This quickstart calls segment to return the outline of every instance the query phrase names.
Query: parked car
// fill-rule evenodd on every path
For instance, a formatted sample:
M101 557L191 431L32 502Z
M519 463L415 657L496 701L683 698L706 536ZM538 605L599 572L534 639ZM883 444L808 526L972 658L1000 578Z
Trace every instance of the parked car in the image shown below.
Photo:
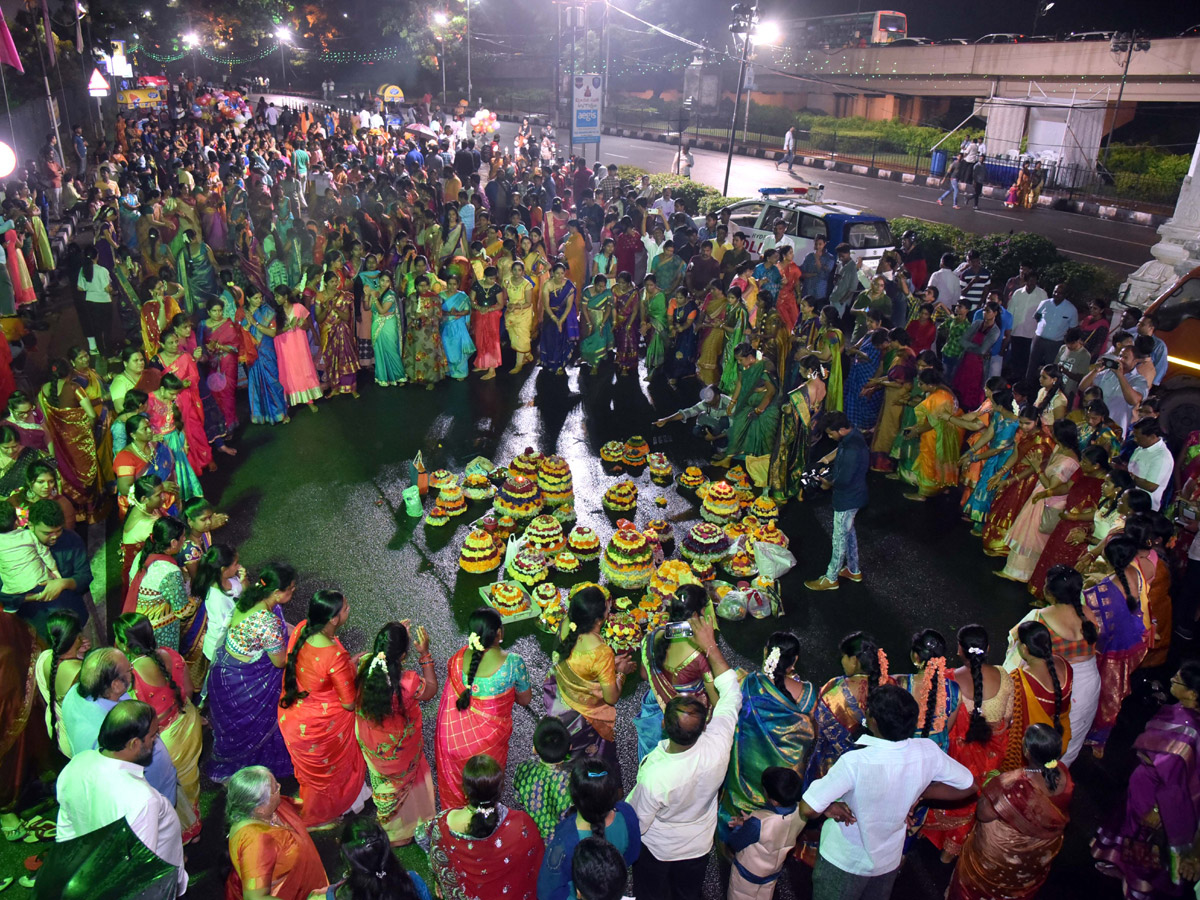
M946 39L941 39L934 42L937 45L968 45L971 43L969 40L961 38L950 38Z
M1181 37L1200 37L1200 25L1195 25L1182 32L1177 36Z
M1113 36L1114 32L1110 31L1090 31L1086 32L1073 32L1067 35L1063 40L1068 42L1089 41L1109 41Z
M1019 43L1049 43L1054 42L1058 39L1053 35L1035 35L1031 36L1019 36Z
M850 244L856 257L862 257L866 265L873 268L885 251L895 247L886 219L862 209L822 199L823 186L811 183L804 186L759 188L760 198L741 201L730 205L730 233L744 232L749 240L749 252L759 257L763 240L773 234L775 221L782 219L787 223L786 234L792 239L797 260L801 259L812 250L816 236L825 237L831 250L843 241ZM705 223L702 216L693 220L697 229Z
M975 41L974 44L1004 44L1017 43L1023 39L1024 35L1013 33L996 33L986 35Z
M886 45L890 47L907 47L932 45L934 42L930 39L922 37L913 37L909 36L895 40Z

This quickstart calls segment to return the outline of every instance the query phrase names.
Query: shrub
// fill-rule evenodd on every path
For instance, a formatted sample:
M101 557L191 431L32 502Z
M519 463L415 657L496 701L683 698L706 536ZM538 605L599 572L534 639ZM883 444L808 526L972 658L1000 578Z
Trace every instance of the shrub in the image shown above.
M939 266L941 257L945 252L952 252L961 257L964 249L966 235L962 230L956 227L914 218L901 217L891 220L890 226L894 239L899 243L899 237L907 230L912 230L915 234L917 244L932 274Z
M651 174L650 183L654 189L660 191L666 187L670 188L676 198L686 202L689 214L694 214L696 210L701 209L701 203L706 200L719 200L724 203L724 199L719 191L693 179L666 173Z
M717 212L724 207L743 200L750 199L745 197L723 197L718 194L714 196L705 197L701 202L698 214L703 215L709 212Z
M1045 237L1027 232L1003 234L965 235L966 249L975 249L979 251L984 265L991 271L993 280L1004 281L1018 274L1020 263L1025 262L1040 272L1058 261L1059 255L1054 244Z
M1122 280L1107 268L1089 263L1083 263L1060 256L1058 260L1044 269L1039 280L1040 284L1049 291L1058 283L1066 284L1069 297L1075 302L1095 298L1115 299Z

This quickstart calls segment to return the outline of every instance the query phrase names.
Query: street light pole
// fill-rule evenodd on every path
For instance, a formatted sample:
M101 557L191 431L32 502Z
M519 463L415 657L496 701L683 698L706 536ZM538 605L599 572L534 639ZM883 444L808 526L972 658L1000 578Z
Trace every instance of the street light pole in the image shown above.
M1134 51L1148 51L1151 46L1151 41L1139 36L1137 32L1132 32L1127 35L1118 35L1114 37L1110 48L1117 52L1124 50L1126 54L1118 95L1114 108L1112 124L1106 136L1102 165L1107 166L1113 133L1118 125L1118 119L1129 69Z
M445 54L445 37L443 33L440 39L441 53L441 65L440 65L442 77L442 105L444 111L447 104L446 74L445 65L446 61Z
M738 110L744 85L752 30L757 7L744 3L738 3L732 7L733 19L730 25L730 31L734 34L742 33L744 40L740 61L738 82L733 109L728 143L726 169L722 194L728 197L728 191L736 131Z
M1031 34L1036 35L1039 22L1055 5L1055 0L1037 0L1035 7L1035 12Z
M467 95L468 107L473 101L471 67L471 35L470 16L471 0L465 0L466 10L466 58L467 80Z

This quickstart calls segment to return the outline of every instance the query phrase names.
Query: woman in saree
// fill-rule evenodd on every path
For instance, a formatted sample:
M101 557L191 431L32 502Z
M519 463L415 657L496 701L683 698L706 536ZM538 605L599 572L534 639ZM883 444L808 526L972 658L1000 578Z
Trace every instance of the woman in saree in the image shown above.
M351 810L359 812L371 792L366 783L366 766L354 734L355 712L355 674L358 658L352 658L336 636L349 617L350 605L344 595L335 590L319 589L310 600L307 618L298 623L290 636L278 712L279 729L290 754L300 790L301 819L309 829L334 820Z
M980 321L970 323L960 340L962 351L953 379L953 387L965 408L975 408L983 402L986 393L984 384L990 362L989 350L994 346L1001 333L996 322L1000 308L993 302L983 306L983 316Z
M668 295L663 291L657 275L648 273L643 282L641 308L641 333L646 342L645 359L647 382L651 379L655 373L665 363L670 339L668 313ZM658 258L655 261L657 267Z
M427 390L432 390L435 384L446 377L448 365L441 338L442 300L439 291L431 286L431 278L427 275L419 275L414 282L414 292L408 296L405 319L408 327L405 334L404 361L405 370L411 383L424 385Z
M583 233L583 223L573 218L568 224L568 232L567 237L561 248L559 264L566 265L566 278L571 284L574 291L574 307L578 309L579 294L587 283L588 269L588 259L587 254L588 242ZM552 268L550 277L554 277Z
M175 459L169 447L156 435L150 419L145 415L134 415L127 422L128 443L114 458L114 471L118 501L122 517L129 509L129 493L136 479L148 474L159 476L166 487L163 508L174 511L178 487L174 482L176 467Z
M283 288L274 292L283 318L283 328L276 334L275 345L280 381L288 407L304 403L313 412L317 411L314 401L322 396L309 339L309 332L313 328L310 311L291 289Z
M214 782L223 783L244 766L263 765L280 778L290 776L294 769L278 725L277 708L282 686L289 626L284 621L282 606L291 600L296 586L296 572L285 564L269 564L236 600L224 643L217 648L208 676L206 713L213 730L213 749L205 771Z
M228 252L229 238L224 201L218 186L210 188L207 192L197 192L195 196L196 205L199 211L203 239L214 251L223 255Z
M139 612L149 619L158 645L178 650L180 644L181 625L195 613L197 605L189 596L184 572L176 560L185 539L185 525L177 519L165 516L156 520L133 568L133 574L123 607L123 613Z
M725 337L719 374L719 388L721 393L728 394L735 388L739 373L739 369L735 351L744 341L750 326L750 313L741 287L733 284L727 292L726 312L723 327Z
M1084 332L1084 345L1094 362L1103 353L1108 344L1108 338L1111 322L1111 317L1108 300L1101 298L1088 301L1087 307L1087 313L1079 319L1079 328Z
M446 209L446 224L440 235L440 244L437 254L439 269L456 257L466 257L470 241L456 205L448 205Z
M372 337L373 315L372 298L380 296L379 281L382 275L378 255L372 253L365 256L357 275L351 279L355 296L355 333L359 367L369 368L375 364L372 349ZM351 264L348 260L346 268L347 276Z
M545 214L543 226L546 247L552 252L557 254L558 250L567 239L570 217L563 208L562 198L555 197L550 209ZM641 247L639 235L637 247Z
M147 359L155 359L160 351L162 334L170 327L170 323L181 311L175 297L168 291L177 285L152 277L147 280L151 298L141 305L139 314L140 318L143 346Z
M439 686L425 628L391 621L377 633L370 652L360 662L356 683L357 703L355 722L356 737L365 760L378 820L392 846L410 844L419 825L435 818L436 806L432 774L424 753L421 704L435 697ZM420 673L402 668L411 645L419 652Z
M1026 900L1038 895L1063 844L1063 833L1069 821L1069 809L1074 787L1069 771L1060 761L1059 736L1047 725L1033 724L1021 736L1022 768L1002 773L984 784L977 804L974 827L966 840L946 894L947 900L987 900L998 897Z
M189 443L179 405L183 384L177 376L167 373L163 377L158 389L149 395L147 413L155 438L169 448L174 464L174 472L169 481L173 481L178 489L177 496L183 501L203 494L194 463L190 455Z
M637 368L639 355L642 309L639 293L632 283L631 270L622 269L618 274L616 281L612 288L613 306L613 336L615 351L615 361L620 375L628 375Z
M121 572L120 593L114 597L110 595L107 602L108 620L113 622L121 612L135 562L152 533L155 523L165 515L164 501L166 494L163 481L156 475L146 474L135 480L128 494L129 509L122 525L120 549Z
M621 772L615 742L616 706L626 674L636 671L636 663L629 654L616 655L601 637L603 625L611 607L611 600L606 590L597 585L586 583L576 586L559 632L559 644L552 658L552 667L544 683L545 714L559 718L571 735L570 756L577 760L584 756L604 758L615 772Z
M951 418L951 422L961 428L966 434L966 448L959 459L961 494L961 503L965 506L978 482L984 464L976 451L982 451L991 436L991 425L995 410L994 392L1002 388L1007 389L1007 382L1000 376L988 379L983 389L983 400L973 409ZM964 511L963 517L964 521L970 521Z
M128 613L119 617L113 624L115 646L130 660L133 681L131 691L137 699L152 705L158 722L159 735L176 769L178 786L175 808L179 818L184 844L198 838L201 828L199 801L200 791L199 760L203 745L203 732L199 713L191 701L193 685L181 655L173 647L159 646L149 619L140 613Z
M24 391L13 391L7 402L8 417L0 422L0 426L11 426L18 435L18 440L21 448L31 448L40 453L46 453L49 449L49 438L46 432L44 416L33 398Z
M1182 882L1196 879L1195 835L1200 824L1200 785L1195 774L1200 747L1200 660L1186 659L1170 682L1170 693L1177 703L1162 706L1133 744L1137 764L1127 782L1127 792L1122 811L1112 822L1100 826L1090 848L1100 872L1122 879L1125 897L1140 900L1183 896L1191 888Z
M1006 749L1008 730L1013 708L1013 682L1002 668L985 662L989 647L988 634L982 625L972 624L961 627L957 635L959 656L966 664L946 674L959 686L960 708L948 733L947 752L952 758L969 769L978 780L997 769ZM941 850L942 863L950 863L957 857L974 822L976 803L972 801L961 806L929 809L920 834Z
M501 282L506 298L504 310L504 321L510 344L516 356L514 366L508 373L517 375L533 358L531 346L535 315L535 305L540 303L540 294L535 291L533 283L525 277L525 268L522 262L514 261L508 275Z
M355 398L359 396L357 386L359 359L353 323L354 303L352 293L344 288L345 278L339 270L328 268L319 281L315 298L315 315L320 331L320 348L324 364L324 373L328 386L327 398L347 394Z
M146 356L141 348L131 345L123 350L120 357L124 368L114 376L109 386L109 394L113 408L119 416L125 409L125 398L129 391L137 390L147 394L157 388L161 373L156 369L147 366Z
M265 294L269 292L261 249L248 218L242 218L236 226L234 247L239 267L250 286L261 291Z
M843 411L845 406L842 361L845 339L839 328L839 318L836 310L829 306L824 306L820 313L820 327L813 352L828 368L826 407L828 411Z
M800 642L793 633L777 630L766 640L761 671L749 673L741 683L742 703L718 813L721 823L766 807L768 803L762 789L762 776L766 769L777 766L791 769L803 776L816 736L814 718L817 695L814 685L800 679L795 670L800 658Z
M0 742L0 826L5 842L17 849L39 841L24 825L19 814L21 796L28 787L39 778L51 759L51 742L41 720L43 712L39 699L36 671L40 647L38 636L29 624L8 612L0 611L0 697L0 716L5 724L3 738ZM12 879L0 879L0 883L12 885Z
M506 900L535 900L544 852L544 842L535 822L526 812L509 808L501 802L505 768L487 754L480 754L469 759L461 771L461 783L455 785L455 792L463 799L452 807L443 802L443 810L417 838L427 852L439 896L459 900L488 900L502 897Z
M868 380L865 390L883 390L883 400L871 444L870 470L877 472L892 473L895 467L891 455L892 448L901 430L901 425L915 381L917 358L911 348L908 334L905 329L897 327L888 332L888 340L884 362L885 370L883 376ZM801 302L802 310L807 304L807 298Z
M459 289L459 277L449 271L445 278L445 287L440 293L442 314L441 339L447 361L448 371L451 378L460 381L465 380L468 376L470 356L477 351L470 334L469 321L471 313L471 303L466 293Z
M257 352L254 361L247 370L247 381L252 423L273 425L290 421L288 414L288 405L280 379L276 345L276 336L278 332L278 311L264 300L262 292L251 286L244 310L239 311L243 331L254 342Z
M160 236L160 230L150 226L146 232L146 240L142 242L140 252L143 270L147 278L157 278L163 281L176 278L176 266L167 244Z
M695 375L698 350L698 337L696 323L698 316L698 305L682 288L670 302L667 309L671 339L666 362L664 366L670 388L675 388L680 380Z
M887 656L872 635L861 630L844 637L839 646L840 660L844 675L829 680L819 692L815 708L816 737L805 773L806 785L824 776L843 753L853 749L858 738L866 733L867 699L871 688L890 683Z
M1104 578L1084 591L1084 603L1098 630L1096 650L1100 679L1100 701L1086 742L1095 757L1102 757L1122 704L1132 689L1131 677L1145 657L1153 636L1153 628L1149 617L1147 578L1139 565L1137 541L1124 534L1111 536L1104 546L1103 557L1110 571Z
M610 286L614 282L617 271L617 262L615 254L615 241L611 236L603 239L600 252L593 257L591 268L593 275L601 275L605 277L606 286Z
M117 307L116 311L119 322L124 320L122 306L135 314L140 314L141 301L137 286L142 283L142 270L140 264L128 248L122 246L118 251L112 275L113 295Z
M469 635L467 644L451 657L447 666L447 682L440 701L435 732L435 755L440 803L444 810L464 804L461 781L463 769L472 757L486 753L502 766L506 765L514 704L528 706L533 695L526 664L520 655L502 650L504 630L500 615L490 608L480 608L471 614L468 623Z
M381 272L374 287L364 287L364 299L371 309L371 335L375 382L383 388L408 383L403 363L403 342L400 321L399 301L393 287L392 276L386 272Z
M29 524L29 515L32 506L41 501L51 501L63 511L63 528L74 531L76 514L73 504L60 492L58 471L52 460L44 459L32 463L26 471L26 486L9 497L8 502L17 511L17 527L23 527Z
M97 414L93 424L93 434L102 476L106 484L111 483L112 453L112 420L110 408L105 402L106 396L105 386L99 375L92 366L92 357L87 348L82 346L72 346L67 349L67 357L72 367L72 380L84 393Z
M1053 442L1040 427L1038 410L1028 405L1020 411L1014 447L1008 458L985 483L986 489L993 493L981 534L985 554L993 556L1003 556L1008 552L1007 535L1014 521L1040 483L1039 475L1054 446Z
M205 308L210 300L219 298L221 290L217 278L218 266L211 248L201 240L196 231L189 228L183 232L184 244L180 249L176 258L179 282L183 288L186 310L189 314Z
M774 374L768 370L766 363L757 359L753 347L744 342L734 350L741 370L730 399L728 413L730 420L726 456L713 464L726 467L735 457L753 457L771 454L775 446L779 418L778 387Z
M702 586L693 582L684 582L668 600L667 624L651 629L641 643L639 672L647 683L647 691L643 696L640 709L634 720L638 741L637 752L639 764L659 744L663 736L663 716L667 703L676 696L689 696L701 702L708 710L714 706L718 698L707 659L691 634L675 634L670 623L685 623L694 616L704 616L709 607L707 594Z
M911 468L902 467L900 471L903 479L918 489L903 495L909 500L923 501L958 485L958 465L962 443L962 429L949 420L960 413L955 395L944 384L939 370L929 368L917 375L917 385L924 395L914 410L915 423L903 432L904 437L918 439L915 463Z
M802 496L801 476L808 470L813 439L813 423L822 414L825 395L825 385L821 363L814 355L808 354L799 362L802 384L789 393L781 405L777 442L771 459L768 480L772 498L781 505L790 499Z
M1082 413L1078 426L1079 439L1081 450L1094 445L1103 449L1111 460L1120 454L1122 441L1119 432L1119 427L1111 420L1108 407L1103 400L1098 399L1089 402L1078 412Z
M205 352L208 386L224 420L225 434L232 434L238 425L236 403L236 393L238 378L238 356L241 345L240 328L227 316L224 301L219 298L208 303L207 310L207 319L201 322L198 331L198 339Z
M1023 765L1022 736L1031 724L1048 725L1059 737L1058 755L1065 753L1072 737L1068 713L1071 707L1073 687L1073 675L1070 663L1053 653L1053 640L1050 630L1039 621L1026 621L1018 626L1015 644L1020 664L1008 673L1014 688L1013 715L1008 733L1007 747L998 769L1004 773L1018 769Z
M203 471L214 471L216 467L209 441L219 440L225 433L224 421L209 423L206 418L198 387L200 376L192 353L186 352L181 345L182 337L179 330L172 328L163 334L160 361L163 365L163 384L168 374L174 376L180 385L175 401L182 418L182 426L187 438L188 461L197 475ZM151 404L151 419L155 419L153 398ZM178 456L178 448L172 445L171 450ZM161 394L162 382L159 389L151 397ZM163 432L156 424L156 431Z
M21 237L18 229L24 218L18 220L17 226L4 232L2 238L6 255L6 264L10 281L12 285L14 302L17 309L25 305L35 302L37 298L27 261L21 248Z
M950 734L956 721L960 698L960 689L956 680L947 676L946 665L947 648L945 638L936 630L924 629L913 636L910 646L910 661L917 669L916 673L892 675L894 683L909 692L917 701L920 712L917 731L912 736L931 739L944 751L948 751Z
M852 364L845 383L845 411L853 426L863 432L870 432L877 423L882 406L883 394L877 390L867 390L868 384L874 379L880 376L886 347L890 341L888 331L882 327L882 320L868 312L866 330L861 339L847 352Z
M96 408L72 376L72 371L65 361L58 360L51 364L51 378L39 392L38 397L63 484L63 492L75 506L81 520L88 523L98 522L107 515L104 480L95 435ZM22 455L29 455L25 465L39 454L27 448ZM24 465L19 472L23 482ZM6 475L18 468L15 464ZM12 440L16 440L15 430L12 434Z
M1040 601L1047 574L1051 568L1058 565L1073 566L1079 558L1080 544L1084 541L1096 514L1109 470L1108 456L1101 448L1093 446L1083 450L1080 455L1080 468L1071 476L1068 490L1056 525L1047 537L1044 547L1028 580L1029 592Z
M714 279L706 288L707 293L700 308L697 326L699 337L699 347L697 363L697 373L702 383L707 386L712 386L718 382L722 373L723 352L726 339L724 323L728 302L725 292L718 280Z
M1056 420L1053 426L1053 448L1041 465L1037 466L1034 475L1038 482L1038 489L1032 493L1014 520L1005 538L1007 558L1004 568L995 573L998 577L1022 583L1028 581L1049 538L1049 532L1041 530L1043 521L1057 516L1065 507L1066 494L1070 491L1072 477L1080 467L1076 427L1068 420Z
M599 367L608 357L614 342L612 324L613 293L608 286L608 278L602 273L596 273L591 285L581 295L581 306L583 318L586 323L585 334L580 343L580 354L582 362L589 367L591 374L595 374Z
M793 332L800 317L798 299L803 279L803 272L795 260L794 248L789 244L784 244L779 249L778 270L781 278L776 299L776 307L789 332Z

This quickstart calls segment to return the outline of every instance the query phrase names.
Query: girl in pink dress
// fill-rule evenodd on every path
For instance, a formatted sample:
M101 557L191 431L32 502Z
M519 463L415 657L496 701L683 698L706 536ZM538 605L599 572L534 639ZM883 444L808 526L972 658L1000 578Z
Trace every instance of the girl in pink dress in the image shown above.
M276 289L280 307L285 320L283 327L274 340L278 361L279 377L289 406L305 403L315 413L314 401L322 396L319 380L314 366L307 333L310 326L311 313L301 302L294 301L289 289L282 287Z

